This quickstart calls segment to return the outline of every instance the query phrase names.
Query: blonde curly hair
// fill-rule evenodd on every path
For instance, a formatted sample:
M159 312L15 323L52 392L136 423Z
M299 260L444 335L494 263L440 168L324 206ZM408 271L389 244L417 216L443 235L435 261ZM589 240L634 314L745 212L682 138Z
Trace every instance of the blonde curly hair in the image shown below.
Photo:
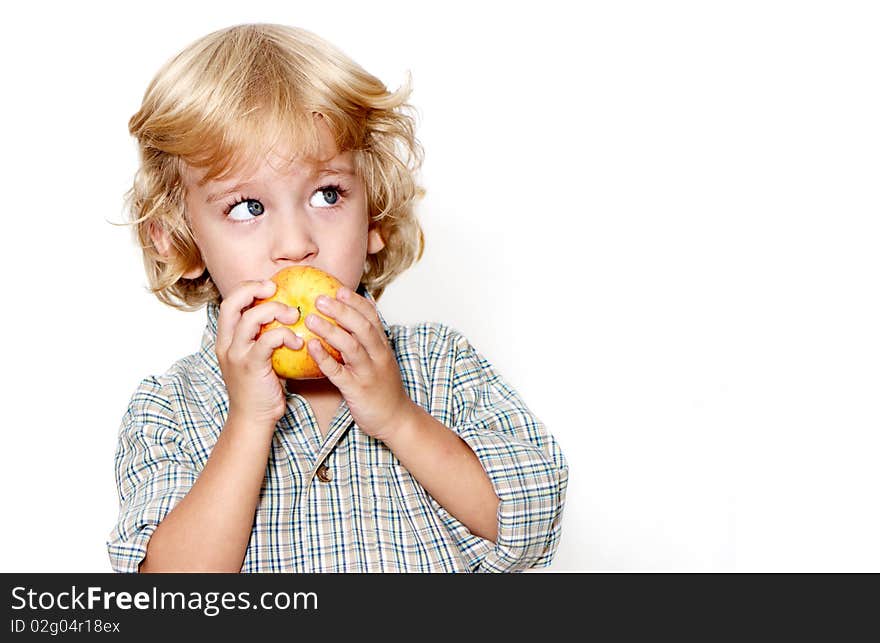
M129 120L129 131L138 141L140 163L131 189L125 195L129 219L141 248L150 289L164 304L191 311L207 303L220 303L220 294L207 271L195 278L183 277L202 264L187 218L183 177L186 165L205 170L202 181L221 180L236 172L248 172L279 141L294 141L304 158L318 159L321 147L315 116L320 115L329 127L339 151L352 150L356 173L364 181L371 226L377 226L386 247L366 258L362 282L377 300L390 282L423 256L424 236L414 212L415 202L426 194L415 178L423 160L423 150L415 135L415 123L410 104L411 76L397 92L390 92L385 85L332 45L307 30L282 25L246 24L215 31L188 46L161 68L145 92L141 107ZM156 225L165 230L171 246L163 252L154 244L150 230Z

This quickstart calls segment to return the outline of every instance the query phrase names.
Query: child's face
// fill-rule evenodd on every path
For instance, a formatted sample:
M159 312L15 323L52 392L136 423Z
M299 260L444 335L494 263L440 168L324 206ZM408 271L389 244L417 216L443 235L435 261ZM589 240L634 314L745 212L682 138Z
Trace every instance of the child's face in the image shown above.
M199 187L197 179L203 176L188 166L183 178L186 191L186 207L192 231L205 265L187 274L198 275L206 267L223 298L242 281L268 279L278 270L291 265L307 265L319 268L333 275L352 290L356 289L362 276L366 256L380 251L385 246L377 230L370 230L365 190L361 180L355 176L352 152L338 153L328 128L323 123L322 138L325 151L334 154L328 162L319 167L298 160L291 165L274 156L262 161L255 173L249 176L234 176L219 182L213 181ZM342 174L318 174L322 169L336 169Z

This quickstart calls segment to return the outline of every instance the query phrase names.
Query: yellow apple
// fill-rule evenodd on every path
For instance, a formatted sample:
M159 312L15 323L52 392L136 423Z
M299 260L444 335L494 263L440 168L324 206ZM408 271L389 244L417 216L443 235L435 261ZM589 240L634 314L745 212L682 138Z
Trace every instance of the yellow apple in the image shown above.
M292 266L280 270L271 278L277 285L276 291L270 298L257 300L254 305L269 301L277 301L299 310L299 319L294 325L282 324L276 320L262 326L259 335L273 328L286 326L303 339L303 347L296 351L284 345L274 350L272 357L272 365L275 372L284 379L317 379L325 377L309 353L307 346L311 339L318 339L326 351L337 361L342 362L342 355L321 337L312 332L305 324L306 317L313 313L336 325L336 321L319 312L316 306L316 299L321 293L330 298L335 298L337 291L343 284L334 277L317 268L306 266Z

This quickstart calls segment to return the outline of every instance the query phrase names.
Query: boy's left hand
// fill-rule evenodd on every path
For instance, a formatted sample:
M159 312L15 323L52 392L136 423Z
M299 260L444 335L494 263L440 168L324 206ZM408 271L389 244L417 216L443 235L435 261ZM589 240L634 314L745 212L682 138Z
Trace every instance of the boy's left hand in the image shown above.
M317 339L307 342L307 349L322 371L339 390L346 402L354 420L365 433L379 440L387 440L405 417L413 410L414 404L404 390L396 358L389 344L375 307L370 301L346 288L340 288L335 299L319 295L316 304L321 313L336 320L336 326L316 315L309 315L306 319L307 327L341 352L345 364L341 364L326 352Z

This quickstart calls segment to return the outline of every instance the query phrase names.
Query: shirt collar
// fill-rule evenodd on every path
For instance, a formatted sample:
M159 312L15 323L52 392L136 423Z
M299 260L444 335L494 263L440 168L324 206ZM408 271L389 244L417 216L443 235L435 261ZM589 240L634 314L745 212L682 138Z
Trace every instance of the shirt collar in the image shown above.
M203 352L210 348L209 352L213 355L213 347L216 340L217 328L217 324L220 306L216 303L209 303L207 306L207 323L203 334L202 345ZM358 285L357 293L372 303L376 308L377 314L381 323L387 339L391 341L391 331L384 317L379 309L373 296L362 283Z

